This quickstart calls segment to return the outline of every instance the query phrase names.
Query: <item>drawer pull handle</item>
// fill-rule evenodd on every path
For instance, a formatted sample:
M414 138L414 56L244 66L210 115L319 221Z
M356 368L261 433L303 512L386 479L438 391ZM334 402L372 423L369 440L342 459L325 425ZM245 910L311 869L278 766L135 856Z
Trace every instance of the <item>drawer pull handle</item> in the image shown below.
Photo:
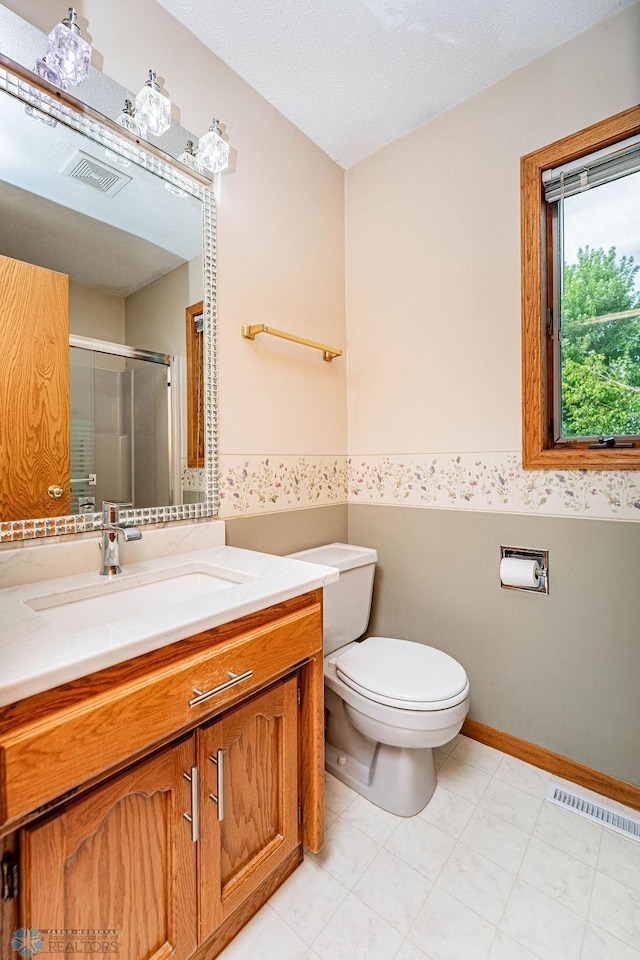
M198 770L196 766L192 766L190 774L183 772L183 776L191 785L191 813L185 812L183 816L191 825L192 841L197 843L198 839Z
M235 674L231 671L227 671L231 679L208 691L203 692L194 687L193 691L196 696L189 701L189 706L192 707L196 706L212 697L253 676L253 670L249 670L244 673L239 675Z
M219 749L215 757L211 754L209 759L217 768L217 784L218 794L217 796L209 792L209 797L217 806L217 817L218 821L222 821L224 817L224 753L222 749Z

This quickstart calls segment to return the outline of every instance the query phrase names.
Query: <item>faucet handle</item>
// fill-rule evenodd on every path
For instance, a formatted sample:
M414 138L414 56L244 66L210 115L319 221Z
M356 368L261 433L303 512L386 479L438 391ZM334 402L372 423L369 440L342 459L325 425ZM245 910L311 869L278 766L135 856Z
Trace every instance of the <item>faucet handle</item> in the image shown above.
M120 518L119 514L121 508L132 507L134 503L130 502L122 502L106 500L102 500L102 509L103 523L108 524L113 524L118 523Z

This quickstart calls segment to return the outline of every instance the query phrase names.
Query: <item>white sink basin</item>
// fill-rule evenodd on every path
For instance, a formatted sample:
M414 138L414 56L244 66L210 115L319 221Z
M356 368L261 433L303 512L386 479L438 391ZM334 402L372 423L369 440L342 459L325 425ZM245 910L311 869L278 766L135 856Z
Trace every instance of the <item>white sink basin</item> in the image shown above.
M251 575L206 564L192 564L172 569L128 577L124 574L94 586L43 595L29 599L26 603L50 623L67 632L77 632L115 622L131 616L157 613L159 609L209 596L253 579Z

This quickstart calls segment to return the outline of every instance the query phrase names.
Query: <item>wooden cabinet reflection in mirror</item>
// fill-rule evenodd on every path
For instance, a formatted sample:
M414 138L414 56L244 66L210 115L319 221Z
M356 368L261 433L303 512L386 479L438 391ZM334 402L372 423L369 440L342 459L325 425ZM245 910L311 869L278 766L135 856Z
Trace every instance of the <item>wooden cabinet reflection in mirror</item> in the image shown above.
M69 432L68 277L61 273L0 255L0 354L3 359L3 373L0 379L0 521L62 516L69 512L69 490L70 468Z
M186 308L186 346L187 368L187 467L203 467L205 462L204 423L204 367L203 300Z

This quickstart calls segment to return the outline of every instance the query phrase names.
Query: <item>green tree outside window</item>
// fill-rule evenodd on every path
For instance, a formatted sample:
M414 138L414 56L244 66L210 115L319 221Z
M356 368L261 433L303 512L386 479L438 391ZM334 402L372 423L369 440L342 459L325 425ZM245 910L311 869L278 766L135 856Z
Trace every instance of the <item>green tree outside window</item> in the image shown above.
M602 248L594 249L586 246L578 250L576 264L565 264L561 302L562 328L562 347L561 360L562 436L569 437L640 434L640 292L635 290L635 279L640 267L630 255L617 259L615 246L606 251Z

